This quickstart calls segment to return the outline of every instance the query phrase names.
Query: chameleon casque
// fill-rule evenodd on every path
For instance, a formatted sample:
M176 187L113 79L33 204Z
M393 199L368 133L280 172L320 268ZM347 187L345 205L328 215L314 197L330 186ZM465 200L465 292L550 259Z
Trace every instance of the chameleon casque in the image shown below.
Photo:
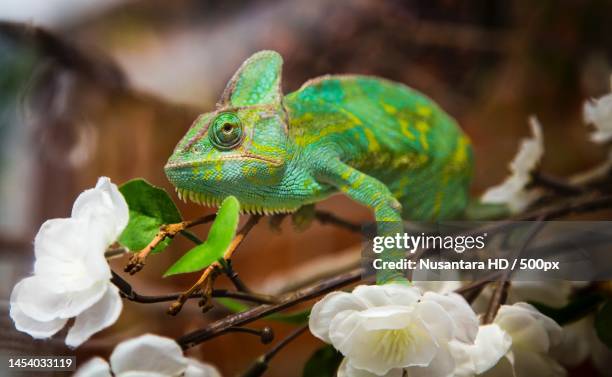
M217 206L228 194L239 198L242 212L262 214L289 213L340 192L374 211L379 233L396 234L397 227L390 226L384 229L384 224L400 224L402 219L419 221L454 218L462 214L468 203L468 189L472 173L472 151L469 140L454 120L429 98L405 85L374 77L355 75L327 75L308 81L298 90L283 97L281 90L282 56L272 51L260 51L246 60L228 83L215 110L199 116L176 147L165 168L166 175L181 197L204 205Z

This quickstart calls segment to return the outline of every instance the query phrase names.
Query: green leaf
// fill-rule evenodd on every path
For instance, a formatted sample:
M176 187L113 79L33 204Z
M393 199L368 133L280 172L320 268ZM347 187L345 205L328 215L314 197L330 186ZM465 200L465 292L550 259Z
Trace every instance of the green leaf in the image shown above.
M164 273L164 277L173 275L193 272L202 270L223 257L231 242L235 236L238 223L240 206L238 201L234 196L229 196L224 200L219 209L215 220L210 229L207 240L202 244L195 247L186 253Z
M266 319L278 322L290 324L297 325L305 324L308 320L310 313L310 309L301 310L287 313L274 313L264 318ZM251 308L247 305L239 301L229 298L217 298L216 300L222 305L229 310L235 313L243 312Z
M335 377L338 368L342 360L342 354L329 345L326 345L314 352L313 354L306 363L304 367L302 377Z
M605 303L601 308L596 315L594 324L596 332L599 338L608 348L612 348L612 299L608 299Z
M603 299L601 294L595 292L576 296L565 306L560 308L554 308L543 304L532 302L530 303L542 313L556 321L561 326L578 320L591 313L597 309L601 303Z
M127 226L119 238L119 243L131 250L135 252L140 250L147 246L158 232L161 225L181 222L182 220L180 213L167 192L163 189L152 185L143 179L134 179L122 185L119 189L128 204L129 210L129 221ZM172 239L166 239L153 249L152 253L158 253L164 250L170 243Z

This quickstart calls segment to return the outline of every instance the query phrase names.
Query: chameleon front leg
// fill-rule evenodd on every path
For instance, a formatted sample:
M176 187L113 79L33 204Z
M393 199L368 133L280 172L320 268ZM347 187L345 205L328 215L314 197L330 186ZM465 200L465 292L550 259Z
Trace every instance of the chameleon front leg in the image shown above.
M337 159L330 159L319 178L323 181L334 186L354 200L370 208L374 213L377 226L377 232L379 236L393 236L404 231L401 216L401 205L384 184L375 178L361 172ZM377 283L382 284L393 281L405 281L403 271L385 269L377 273ZM399 261L404 257L404 253L397 248L383 251L382 257L384 261Z

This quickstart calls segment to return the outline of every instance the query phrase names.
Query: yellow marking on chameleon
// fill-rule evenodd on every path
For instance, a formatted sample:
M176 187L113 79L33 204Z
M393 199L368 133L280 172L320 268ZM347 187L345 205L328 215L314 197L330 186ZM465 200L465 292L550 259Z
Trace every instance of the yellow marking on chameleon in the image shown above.
M314 182L311 178L307 178L306 180L305 178L303 185L304 189L309 189L310 187Z
M454 165L458 168L463 167L468 159L468 150L469 142L468 138L463 134L459 139L454 153L453 158Z
M222 171L223 167L223 163L220 161L214 164L216 165L214 166L215 170L217 173L215 177L217 181L221 181L223 179L223 175Z
M360 119L352 113L346 109L340 108L340 111L348 117L354 124L355 125L361 125L362 123Z
M370 129L366 128L365 127L364 132L368 141L368 150L372 152L376 152L380 151L380 146L373 133Z
M421 105L418 105L416 109L417 114L418 114L424 117L428 117L432 114L432 110L430 107Z
M407 137L411 140L415 140L416 138L414 134L409 130L409 125L408 121L401 119L398 120L401 127L401 131L403 135Z
M432 214L434 217L439 215L443 202L444 196L444 192L442 188L441 190L436 193L433 211ZM450 179L451 172L451 168L447 164L447 166L442 172L442 182L441 187L446 188Z
M392 115L396 114L398 110L397 109L397 108L393 106L383 102L382 101L381 105L386 112Z
M421 144L425 150L429 150L429 144L427 138L427 133L429 132L430 128L430 127L427 123L422 121L417 121L416 126L417 130L421 133L419 139Z
M348 168L345 168L347 169L343 171L341 175L341 178L346 181L347 180L349 179L352 174L352 169Z
M359 175L357 179L353 182L351 183L351 187L355 189L359 188L363 182L365 178L364 175Z
M316 142L330 134L335 133L340 133L354 128L354 125L350 123L342 124L332 126L328 126L320 130L317 134L311 135L304 135L304 137L295 140L295 143L300 146L305 146Z
M259 144L253 141L252 140L251 144L254 150L260 154L265 155L267 155L271 157L282 155L283 151L283 149L279 147L271 145L267 145Z

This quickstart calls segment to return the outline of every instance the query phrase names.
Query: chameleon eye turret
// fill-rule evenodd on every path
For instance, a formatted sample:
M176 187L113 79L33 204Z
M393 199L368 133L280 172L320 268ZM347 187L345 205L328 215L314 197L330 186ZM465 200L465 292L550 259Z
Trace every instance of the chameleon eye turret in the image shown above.
M241 122L237 115L233 113L225 112L227 113L222 113L217 116L212 123L209 135L211 142L218 150L230 150L235 148L241 144L243 139L243 127Z

